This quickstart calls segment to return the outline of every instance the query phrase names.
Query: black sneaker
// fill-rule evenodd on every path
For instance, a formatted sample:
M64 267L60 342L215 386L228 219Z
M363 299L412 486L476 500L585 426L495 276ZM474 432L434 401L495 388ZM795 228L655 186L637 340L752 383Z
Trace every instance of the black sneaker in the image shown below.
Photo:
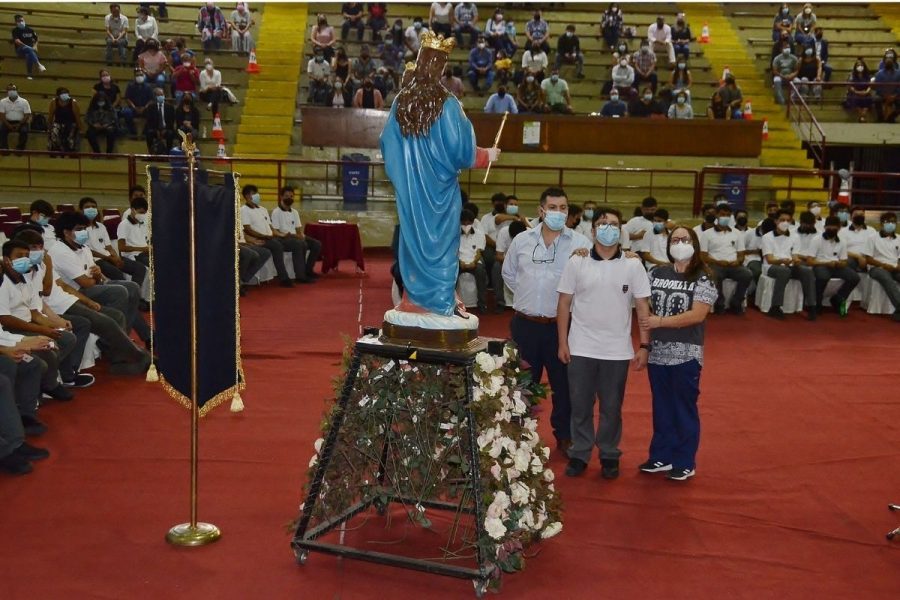
M30 462L21 457L14 451L14 452L0 459L0 469L8 473L15 475L23 475L32 472L33 468Z
M673 468L666 477L670 480L684 481L694 476L695 474L695 469L679 468Z
M14 454L27 461L33 461L47 459L51 454L45 449L33 446L24 441L23 444L14 450Z
M779 320L785 320L785 315L783 311L780 306L775 306L770 308L770 310L765 314L770 317Z
M294 281L299 284L310 284L314 283L314 281L310 279L306 278L300 279L302 278L296 278Z
M648 461L644 463L639 466L639 471L645 473L657 473L664 472L672 470L672 465L658 461L652 461L648 460Z
M43 392L42 396L43 398L52 399L60 401L70 401L74 399L74 394L66 389L63 385L59 385L52 390Z
M290 280L283 280L279 283L281 287L292 288L294 287L294 282Z
M83 388L90 387L95 382L95 378L93 375L85 373L78 373L72 381L67 382L63 381L63 385L68 388Z
M314 281L320 279L320 275L313 272L307 272L306 275L307 278Z
M736 316L740 316L745 314L745 310L743 306L744 305L735 305L733 306L732 306L728 309L730 313L736 315Z
M806 310L807 310L807 320L810 321L816 321L817 319L817 309L813 306L808 306Z
M576 477L582 474L586 470L587 464L586 462L576 458L571 458L565 471L565 475L569 477Z
M616 479L619 475L619 459L601 459L601 463L602 467L601 472L601 476L605 479L610 479L608 480Z
M25 435L31 437L37 437L46 433L47 429L46 425L35 417L28 415L23 415L21 419Z

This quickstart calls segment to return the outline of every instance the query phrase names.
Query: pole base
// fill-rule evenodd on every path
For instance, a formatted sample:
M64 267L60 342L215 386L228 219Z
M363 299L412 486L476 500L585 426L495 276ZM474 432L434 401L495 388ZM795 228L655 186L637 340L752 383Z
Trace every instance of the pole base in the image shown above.
M194 527L189 523L185 523L174 526L166 533L166 540L169 544L177 546L186 546L190 547L207 545L216 541L220 538L221 534L220 530L214 525L200 522Z

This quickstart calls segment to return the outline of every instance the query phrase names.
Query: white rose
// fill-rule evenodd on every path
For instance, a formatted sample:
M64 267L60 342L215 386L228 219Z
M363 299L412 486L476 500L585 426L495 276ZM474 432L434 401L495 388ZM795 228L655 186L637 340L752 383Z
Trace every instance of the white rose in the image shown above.
M318 455L314 455L310 460L308 467L311 468L313 467L317 464L318 460Z
M511 497L514 504L521 506L528 503L530 495L528 486L521 482L516 482L511 487Z
M510 468L506 470L508 480L511 482L517 479L521 474L521 472L514 468Z
M490 373L495 370L495 363L494 359L491 355L486 352L481 352L476 355L476 362L479 369L485 373Z
M506 534L507 530L502 521L498 518L486 518L484 524L485 530L492 539L499 540Z
M492 377L488 379L487 383L483 384L483 392L490 396L494 396L499 393L500 386L497 382L497 378Z
M519 518L519 524L520 528L532 530L534 529L534 516L532 510L529 508L524 508Z
M500 375L491 375L491 389L496 390L491 393L496 393L500 391L504 384L504 378Z
M544 468L542 462L538 456L533 456L531 463L531 473L538 474L542 472Z
M494 439L494 429L486 429L477 437L477 442L479 449L483 449L492 443Z
M526 449L521 449L516 450L514 457L514 465L516 469L523 472L528 470L531 460L531 456L530 452Z
M548 460L550 456L550 451L549 447L545 446L542 449L542 453L544 457L545 460Z
M512 413L516 415L522 415L526 414L527 410L527 405L521 400L514 400L513 403Z
M498 481L500 481L502 476L502 470L499 464L495 462L490 469L492 476Z
M493 458L498 458L503 450L503 445L500 441L495 439L493 442L489 451L489 455Z
M317 453L321 453L321 450L324 443L324 439L322 438L318 438L314 443L314 448L316 452Z
M478 402L482 399L484 395L482 390L479 386L475 386L473 390L473 402Z
M555 476L554 472L550 469L549 468L544 470L543 477L545 481L550 482L554 481L555 477Z
M526 418L524 421L524 427L527 431L534 432L537 430L538 422L536 419L530 418Z
M500 355L502 356L493 356L495 369L501 369L504 365L506 361L506 359L505 355Z
M553 537L561 532L562 528L562 524L559 522L554 522L547 525L544 529L541 534L541 539L548 539Z

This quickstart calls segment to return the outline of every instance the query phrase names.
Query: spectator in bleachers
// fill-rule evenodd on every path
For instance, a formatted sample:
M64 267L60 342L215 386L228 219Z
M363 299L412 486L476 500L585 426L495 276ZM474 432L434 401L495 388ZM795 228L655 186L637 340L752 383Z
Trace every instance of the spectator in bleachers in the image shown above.
M817 19L810 3L803 4L801 12L796 15L793 20L795 35L797 42L802 44L804 40L816 25Z
M343 47L338 47L334 57L331 62L331 69L334 82L341 82L343 88L348 89L348 84L351 80L350 74L351 62L346 52Z
M357 40L362 42L365 26L363 19L363 7L361 3L351 2L353 3L343 3L341 9L343 20L341 30L342 34L341 37L342 41L346 40L351 29L356 29L357 33Z
M793 28L793 18L789 4L784 3L774 17L772 32L772 38L773 42L779 42L782 38L782 32L786 32L789 36Z
M106 278L117 280L126 280L125 274L129 275L138 285L142 285L146 277L149 261L140 262L129 257L121 257L113 247L108 230L104 224L96 200L90 197L82 197L79 202L78 209L90 221L87 230L89 235L87 244L90 248L96 263Z
M654 95L656 92L658 81L656 70L656 55L652 52L648 40L641 41L640 50L632 55L631 65L634 67L635 75L635 87L644 83L649 83Z
M490 96L484 108L484 113L502 114L507 111L513 114L518 114L518 109L515 100L512 96L508 94L505 85L500 85L497 92Z
M725 77L723 86L719 87L716 93L719 94L730 113L732 119L742 119L742 106L743 98L741 89L736 83L735 77L730 73Z
M493 84L494 75L493 66L494 58L493 51L487 47L486 41L483 36L479 36L477 42L476 47L471 50L469 56L469 66L467 75L474 91L483 95L484 91L490 90ZM478 83L481 78L484 78L485 84L483 90L479 87Z
M814 31L814 39L812 43L816 57L821 61L823 75L822 77L823 81L827 82L831 80L832 68L828 63L829 53L829 46L828 41L824 38L823 29L817 26Z
M207 103L207 109L211 111L213 115L219 113L219 104L228 99L222 84L222 76L220 71L216 69L211 58L206 58L204 64L204 68L199 75L199 84L198 91L199 99Z
M576 77L580 79L584 78L583 70L584 66L584 55L581 50L579 37L575 33L575 26L571 24L566 27L566 32L558 38L557 46L556 67L558 70L563 62L576 65Z
M817 99L821 97L822 93L822 69L821 62L815 54L813 46L806 46L803 51L803 56L799 62L797 69L798 88L800 93L804 96L811 96Z
M675 61L675 52L672 39L671 26L666 24L663 16L658 16L655 22L649 25L647 37L652 45L651 51L655 52L656 50L661 48L665 50L667 54L669 65L674 65Z
M517 34L516 27L512 19L506 21L506 36L500 41L506 55L511 59L513 59L519 47L517 41Z
M503 11L499 8L494 11L492 18L486 21L484 32L484 36L488 43L495 51L499 51L504 48L504 41L506 37L506 23L503 18Z
M413 23L404 31L404 44L406 48L406 58L412 58L416 57L421 46L421 38L427 30L423 25L423 19L418 16L414 18Z
M325 61L330 63L335 54L334 45L336 42L336 35L333 27L328 24L327 17L323 14L319 14L317 18L317 23L312 29L310 36L310 40L312 43L313 51L321 50Z
M362 45L360 52L360 56L352 61L352 66L351 73L353 81L354 91L360 87L365 80L375 73L379 65L376 60L371 58L368 45Z
M464 98L464 86L461 78L454 76L452 68L449 65L445 67L444 74L439 82L459 99Z
M213 2L206 2L205 6L201 7L198 17L197 24L197 29L201 36L204 52L221 49L222 39L226 36L227 23L223 13Z
M674 68L669 82L673 93L676 94L681 91L685 91L690 101L690 87L692 83L692 76L689 69L684 55L679 55L678 62Z
M798 47L802 48L808 46L813 46L815 40L813 30L807 26L803 26L796 34L794 38Z
M619 118L628 116L627 105L624 101L620 100L619 92L618 89L613 89L609 96L609 101L604 104L600 112L601 117L606 117Z
M463 210L461 214L461 231L458 254L459 264L459 276L465 273L470 273L475 277L477 292L477 302L478 310L484 313L487 309L486 303L487 271L482 256L486 246L485 234L474 229L475 216L469 210Z
M108 69L101 69L99 73L99 81L93 87L94 93L103 93L110 107L117 111L122 102L121 89L113 80Z
M430 7L429 16L429 28L437 34L441 35L445 38L450 38L453 33L454 17L454 8L451 2L432 2Z
M186 58L194 60L195 56L195 52L187 47L187 40L183 37L178 37L174 40L166 40L166 49L169 55L171 69L174 68L182 64L182 61ZM175 45L173 47L170 42Z
M732 112L724 101L719 91L715 91L712 96L709 104L707 108L707 118L711 119L730 120L732 117Z
M137 130L135 124L135 118L144 118L146 113L147 107L154 102L153 91L152 87L147 83L145 74L140 69L136 69L134 80L127 85L123 99L121 113L125 121L126 126L131 136L137 136Z
M653 89L646 85L641 91L640 96L634 99L629 106L628 112L630 117L666 117L666 108L659 101L655 99Z
M616 66L611 69L611 81L608 87L610 92L616 91L626 100L631 99L634 95L635 71L626 58L620 58Z
M610 50L616 49L619 38L623 32L623 27L624 17L621 9L617 3L611 3L609 7L603 12L600 23L601 34Z
M632 53L630 49L628 42L625 38L619 40L614 52L611 54L611 66L613 67L618 64L623 58L630 66Z
M180 101L175 106L175 120L177 129L191 134L194 140L199 139L200 118L200 114L194 102L193 96L189 94L185 94Z
M384 106L384 99L380 91L375 88L372 76L364 80L362 85L356 92L353 99L353 107L357 108L376 109L381 110Z
M339 108L349 107L352 102L352 97L347 90L344 82L340 80L336 80L333 84L328 106Z
M112 65L114 48L118 49L119 61L119 66L125 66L127 54L126 50L128 45L127 37L128 25L128 18L121 14L120 4L114 3L109 5L110 13L105 16L104 21L106 33L106 48L105 59L107 65Z
M235 9L231 12L229 21L232 46L232 52L247 53L254 49L255 45L250 29L256 23L244 2L237 2Z
M152 85L164 86L166 81L166 71L169 70L169 64L165 53L160 50L160 46L158 40L151 40L146 43L144 51L139 55L138 60L139 67L148 79L148 82Z
M394 81L386 67L380 66L371 77L375 88L381 93L382 97L386 103L390 93L394 90Z
M873 104L874 100L874 93L871 84L872 77L867 65L863 57L858 57L851 71L848 81L848 86L847 97L844 103L845 107L851 110L855 110L859 122L865 122L867 119L867 115Z
M522 66L522 71L519 77L534 76L539 85L545 77L545 73L549 63L546 51L542 47L537 47L532 49L527 49L523 55L521 66Z
M383 2L371 2L367 4L367 25L371 30L372 42L380 42L382 39L382 32L387 30L387 5Z
M32 112L28 101L19 95L16 84L10 83L7 87L6 97L0 100L0 151L9 149L9 134L14 133L18 134L17 150L25 150L27 143Z
M874 83L891 84L876 88L875 92L877 100L875 105L879 121L894 123L900 111L897 100L900 93L900 71L896 63L896 54L892 48L884 53L882 65L874 77Z
M551 112L566 114L572 114L573 112L569 90L566 80L560 78L558 69L554 68L551 72L550 77L544 79L541 84L546 103Z
M135 63L139 63L139 58L147 49L152 40L156 43L157 50L159 47L159 31L157 21L150 13L149 8L143 7L138 8L138 16L135 23L135 45L132 57Z
M715 274L715 281L719 294L715 307L717 314L725 311L725 299L722 289L722 283L726 278L734 280L737 284L736 289L731 299L729 310L735 314L743 314L743 302L752 279L752 273L744 265L744 236L730 227L731 209L727 203L716 208L716 219L713 227L707 229L700 234L701 257Z
M403 63L406 52L404 32L401 19L397 19L391 29L387 31L386 40L379 47L380 51L379 54L383 62L391 71L395 79L399 84L399 79L398 75L402 70Z
M795 45L793 39L789 33L785 32L780 39L776 41L773 45L770 57L770 63L782 54L784 47L788 47L791 54L797 55Z
M89 105L85 118L87 130L86 135L93 152L97 154L101 153L99 141L102 137L106 143L106 154L112 154L115 150L115 143L117 132L117 116L114 107L103 92L97 92L93 97Z
M181 104L181 100L185 95L189 95L195 102L198 98L198 91L200 71L194 63L193 57L182 55L181 64L174 68L172 72L172 80L174 87L174 98L176 105Z
M329 83L331 75L331 68L329 63L325 59L322 47L316 47L314 50L314 56L309 61L307 65L307 75L309 79L309 85L307 102L311 104L320 105L325 105L328 97L331 92L331 88Z
M540 85L533 74L527 74L517 89L516 100L520 113L543 113L547 112L544 95Z
M667 115L669 119L693 119L694 115L692 107L690 103L690 99L685 91L681 91L675 94L675 102L670 105L668 109Z
M676 25L672 30L671 37L676 57L680 55L687 57L690 55L690 43L692 36L690 28L686 25L685 21L684 14L678 14L676 18Z
M285 186L280 191L278 206L271 212L271 226L273 234L285 251L291 253L296 281L300 283L312 283L319 279L318 275L314 273L314 267L321 253L321 243L317 240L304 234L299 212L293 207L295 190L292 186Z
M507 55L505 51L501 49L496 51L496 57L494 62L495 80L504 85L506 85L511 78L513 78L513 64L511 59Z
M791 217L787 210L781 210L776 221L776 228L762 236L761 252L766 275L775 280L770 309L767 315L780 320L785 318L782 308L785 289L791 279L800 281L803 290L804 302L809 320L816 320L815 281L812 269L807 265L804 253L800 246L799 236L790 232Z
M478 36L480 33L478 22L478 10L474 2L461 2L454 8L454 32L457 42L458 48L472 48L476 45ZM463 38L464 34L468 34L469 38L469 45L465 46Z
M871 239L867 254L868 274L871 279L881 285L894 307L893 320L900 321L900 239L896 234L897 214L891 211L885 211L880 215L881 231Z
M41 64L37 53L38 49L38 35L31 27L27 26L24 17L18 13L15 17L15 22L16 26L12 29L12 40L17 55L26 59L27 79L31 80L33 77L33 71L36 66L39 72L46 72L46 68Z
M830 279L835 278L842 280L842 284L837 293L832 296L830 302L833 308L842 316L846 315L846 301L860 281L859 275L847 266L848 255L845 242L839 234L841 223L837 217L829 216L825 222L825 230L821 235L816 237L810 248L810 259L816 280L816 307L817 313L821 311L825 289Z
M550 50L549 39L550 39L549 24L542 18L542 14L540 8L535 8L533 18L526 23L526 37L525 50L533 50L536 48L542 48L543 52L549 54Z
M58 87L54 98L51 102L48 111L48 150L58 152L78 152L80 141L80 133L84 128L80 108L76 100L72 98L67 87Z

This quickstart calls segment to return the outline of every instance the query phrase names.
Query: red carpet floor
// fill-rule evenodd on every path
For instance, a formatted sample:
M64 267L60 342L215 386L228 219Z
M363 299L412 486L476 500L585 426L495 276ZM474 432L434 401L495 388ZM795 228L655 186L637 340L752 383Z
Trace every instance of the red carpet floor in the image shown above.
M504 598L898 598L900 586L900 545L886 542L883 534L900 522L885 506L900 499L900 404L896 392L899 326L855 309L845 321L828 314L812 325L796 317L780 324L753 312L745 317L716 317L710 323L701 398L703 429L697 477L683 485L636 474L650 436L649 391L645 373L631 373L625 407L623 474L616 482L601 481L596 462L580 480L557 479L566 508L564 533L545 544L524 573L505 578ZM356 336L362 295L362 323L377 324L390 301L386 259L369 260L369 276L356 277L348 264L313 287L254 289L243 302L245 366L249 387L244 396L247 411L235 416L222 407L201 422L200 516L223 529L222 541L205 548L175 549L163 542L167 529L188 518L188 414L156 387L140 380L109 377L98 367L99 382L68 405L48 404L41 413L52 430L41 441L54 454L26 478L0 477L0 599L162 598L223 599L338 598L473 598L469 582L313 555L304 567L296 566L284 525L294 517L323 406L337 372L343 335ZM509 314L484 318L482 334L505 336ZM552 466L561 476L565 459L555 455ZM549 437L546 412L542 413L542 434Z

